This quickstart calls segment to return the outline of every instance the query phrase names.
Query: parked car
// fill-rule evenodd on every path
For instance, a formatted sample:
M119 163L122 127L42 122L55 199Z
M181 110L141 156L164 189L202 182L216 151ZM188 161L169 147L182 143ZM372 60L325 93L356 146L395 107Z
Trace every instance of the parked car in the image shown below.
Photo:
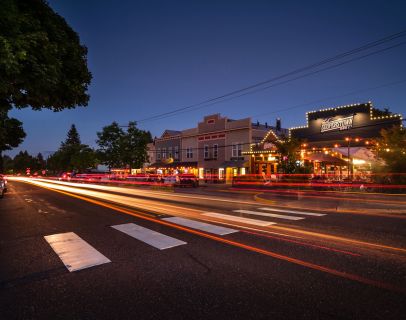
M171 175L169 176L165 176L163 179L163 183L169 185L175 185L178 181L179 177L175 175Z
M2 175L0 175L0 198L3 198L4 194L7 190L7 182L6 178Z
M177 185L181 187L198 187L199 185L199 181L197 177L195 175L191 174L179 174L177 183L174 185Z

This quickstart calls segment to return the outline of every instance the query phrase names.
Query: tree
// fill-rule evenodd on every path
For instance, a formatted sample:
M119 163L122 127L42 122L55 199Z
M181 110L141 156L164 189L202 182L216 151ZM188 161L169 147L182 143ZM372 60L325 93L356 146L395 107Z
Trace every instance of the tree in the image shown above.
M99 146L98 153L101 161L105 164L110 168L116 167L117 168L123 167L124 165L121 154L122 154L122 140L124 139L125 133L120 127L117 122L113 122L111 125L103 127L102 131L97 133L98 138L96 142Z
M18 120L14 118L8 118L8 108L0 109L0 173L4 172L3 171L3 161L2 152L6 150L10 150L15 147L16 147L22 142L26 135L22 127L22 123Z
M87 105L89 98L87 91L92 76L87 67L87 48L80 44L79 37L71 28L62 17L55 13L44 0L2 0L0 7L0 173L2 169L1 152L18 146L23 140L25 136L21 122L6 115L13 107L24 108L29 106L34 110L45 108L55 111Z
M75 125L73 124L72 124L70 129L67 134L67 138L66 138L65 142L62 142L62 146L65 147L71 147L76 146L81 144L81 142L80 137Z
M3 161L4 171L6 173L13 173L14 165L13 159L9 156L8 155L4 155L2 161Z
M281 156L280 164L282 169L283 173L295 173L299 170L299 166L295 163L298 159L298 152L301 145L301 141L297 139L291 137L291 138L286 140L280 141L276 141L274 142Z
M0 9L0 108L10 107L23 108L30 106L35 110L46 108L57 111L78 106L86 106L89 99L87 92L91 79L91 75L87 67L87 48L80 44L79 36L71 28L62 17L54 12L44 0L3 0Z
M152 138L150 133L143 130L138 129L136 126L136 122L129 122L127 132L122 141L123 145L122 149L124 149L123 156L123 161L125 165L129 165L130 168L141 168L145 162L145 160L147 157L147 144L151 142Z
M25 173L27 168L31 168L34 161L32 156L28 154L29 153L25 150L26 151L21 151L15 156L13 160L14 164L14 168L16 172Z
M46 163L41 153L37 153L39 154L37 156L33 158L34 162L32 166L32 169L35 171L39 171L45 169L46 165Z
M152 138L150 132L138 129L136 126L136 122L129 122L126 132L114 121L112 124L103 128L102 131L97 133L98 138L97 143L100 147L98 151L100 155L100 160L111 168L114 167L118 168L122 167L139 168L143 165L147 156L147 144L152 141Z
M396 173L406 173L406 130L398 126L394 126L390 129L382 129L380 133L382 138L378 139L376 144L379 157L384 160L385 164L385 171Z
M96 156L94 150L87 145L81 143L80 137L78 132L74 124L73 124L68 132L66 140L62 142L60 148L52 155L48 159L48 168L54 171L76 171L80 172L84 171L89 168L95 167L97 161Z

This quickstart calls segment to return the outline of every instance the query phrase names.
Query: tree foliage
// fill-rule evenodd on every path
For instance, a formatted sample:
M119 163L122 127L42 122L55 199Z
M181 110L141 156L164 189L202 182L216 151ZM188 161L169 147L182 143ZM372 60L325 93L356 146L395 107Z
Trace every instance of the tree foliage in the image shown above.
M93 149L92 149L87 145L81 143L80 137L78 132L74 124L73 124L67 134L66 140L62 142L60 148L52 155L48 159L48 165L49 169L55 172L60 171L71 171L82 172L90 168L94 168L97 162L96 155Z
M390 129L382 129L380 133L382 138L377 140L377 148L379 157L384 160L385 164L385 170L394 173L406 173L406 130L397 126L395 126Z
M71 28L62 17L54 12L44 0L3 0L0 9L0 106L22 108L30 106L35 110L46 108L56 111L77 106L86 106L90 97L86 92L91 80L91 75L87 67L87 49L80 44L79 37Z
M126 132L114 121L112 124L103 128L102 131L97 133L98 138L97 143L99 147L98 153L101 161L110 167L121 168L125 167L134 168L140 168L146 162L147 156L147 144L152 141L152 138L150 132L138 129L136 126L136 122L129 122Z
M23 129L22 124L20 121L14 118L8 118L8 108L0 108L0 173L3 172L3 161L2 152L6 150L10 150L15 147L16 147L22 142L26 135Z
M301 144L300 140L294 138L290 138L282 141L276 141L274 142L281 156L280 163L280 169L285 173L296 173L300 170L298 165L295 163L298 159L298 152L300 148Z
M2 169L1 152L18 146L23 140L25 136L21 122L6 115L12 107L21 108L30 107L34 110L45 108L55 111L87 105L89 98L87 90L91 80L91 74L87 67L87 48L80 44L79 37L71 28L62 17L54 12L44 0L1 0L0 11L0 173Z

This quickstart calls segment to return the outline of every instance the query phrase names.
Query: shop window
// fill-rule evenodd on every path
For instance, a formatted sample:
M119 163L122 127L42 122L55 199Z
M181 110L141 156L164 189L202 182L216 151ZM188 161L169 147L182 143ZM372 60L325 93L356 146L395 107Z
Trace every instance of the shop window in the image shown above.
M216 159L218 158L218 144L214 144L213 147L213 158Z

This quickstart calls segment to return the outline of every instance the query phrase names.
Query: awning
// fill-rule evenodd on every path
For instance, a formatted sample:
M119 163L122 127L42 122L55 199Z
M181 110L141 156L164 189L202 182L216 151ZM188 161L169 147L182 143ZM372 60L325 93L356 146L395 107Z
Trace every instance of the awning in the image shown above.
M197 162L176 162L168 163L156 162L148 166L150 168L168 168L185 167L197 167Z
M234 160L230 161L226 161L222 163L219 167L220 168L239 168L248 167L249 165L248 161L242 160Z
M364 160L368 161L372 161L376 160L375 154L371 151L368 149L364 147L350 147L349 150L349 155L350 157ZM337 152L341 154L346 157L348 157L348 148L342 147L340 148L333 148L332 151Z
M345 165L348 163L347 162L339 158L331 156L332 155L321 153L312 153L314 154L306 155L305 158L306 160L322 162L332 164L341 165Z

